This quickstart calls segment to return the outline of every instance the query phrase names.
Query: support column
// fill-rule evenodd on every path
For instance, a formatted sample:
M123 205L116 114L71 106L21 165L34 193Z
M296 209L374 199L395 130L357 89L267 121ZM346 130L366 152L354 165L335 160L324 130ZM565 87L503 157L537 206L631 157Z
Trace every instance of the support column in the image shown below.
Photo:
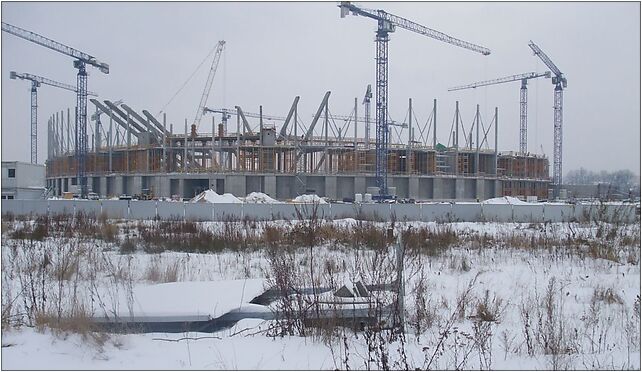
M456 178L455 181L455 198L459 200L464 199L466 199L465 189L465 185L466 179L460 178Z
M485 198L485 179L477 178L476 181L476 193L475 193L477 201L483 201Z
M113 192L115 196L119 196L123 194L123 183L124 181L122 176L113 176L112 181Z
M277 192L276 181L276 176L272 175L267 175L263 177L264 186L263 184L263 186L264 192L271 197L276 199Z
M142 192L142 176L138 175L131 177L131 186L130 195L140 195Z
M227 175L225 182L225 193L230 193L238 197L244 197L247 195L246 190L246 175Z
M99 189L97 193L98 194L104 197L108 196L107 195L107 178L104 176L100 176L99 179Z
M410 176L408 180L408 192L409 198L417 200L418 198L419 200L419 178L416 176Z
M332 199L337 199L337 177L335 176L326 176L325 179L325 196Z
M366 183L366 178L362 176L355 176L354 179L354 192L363 194L367 192Z

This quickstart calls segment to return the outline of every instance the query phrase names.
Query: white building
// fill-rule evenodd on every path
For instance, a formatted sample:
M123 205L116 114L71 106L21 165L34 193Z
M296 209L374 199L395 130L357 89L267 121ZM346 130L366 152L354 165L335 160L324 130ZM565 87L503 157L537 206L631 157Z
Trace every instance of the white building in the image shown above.
M44 197L45 187L45 165L14 161L2 161L1 194L1 199L40 199Z

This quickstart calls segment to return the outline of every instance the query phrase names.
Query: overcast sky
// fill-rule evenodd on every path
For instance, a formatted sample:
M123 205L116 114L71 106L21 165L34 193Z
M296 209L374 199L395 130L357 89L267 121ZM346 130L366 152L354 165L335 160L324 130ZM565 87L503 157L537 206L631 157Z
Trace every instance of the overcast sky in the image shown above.
M211 107L242 107L245 111L256 112L261 104L265 113L285 116L295 96L300 96L299 115L308 124L326 91L331 91L330 112L348 116L358 96L360 116L364 115L361 103L367 84L375 84L375 22L367 18L351 16L341 19L335 2L299 3L242 3L6 2L2 2L2 21L35 32L85 52L110 65L108 76L89 66L89 90L98 92L101 100L123 100L134 109L158 113L196 69L194 77L165 110L175 132L183 132L184 120L193 121L212 59L197 68L219 40L227 41L207 104ZM465 126L470 127L478 103L485 123L490 123L496 105L499 109L499 151L517 150L519 145L519 82L448 93L449 87L532 71L547 71L546 67L531 51L527 43L532 39L566 75L569 87L564 91L563 172L582 167L594 170L628 169L640 174L640 6L639 2L437 3L357 3L368 8L379 8L455 37L489 48L492 55L485 56L401 29L393 33L389 45L389 111L395 121L405 120L409 98L413 99L414 112L422 126L429 117L434 97L438 100L437 141L447 144L457 99ZM71 58L2 32L2 160L29 161L30 86L27 81L9 80L9 71L25 72L76 85L76 71ZM528 150L547 155L552 163L553 123L553 86L550 79L536 79L529 82ZM47 121L53 112L75 106L75 93L44 86L39 89L39 163L45 162ZM199 130L211 132L211 116L204 117ZM96 109L88 103L90 114Z

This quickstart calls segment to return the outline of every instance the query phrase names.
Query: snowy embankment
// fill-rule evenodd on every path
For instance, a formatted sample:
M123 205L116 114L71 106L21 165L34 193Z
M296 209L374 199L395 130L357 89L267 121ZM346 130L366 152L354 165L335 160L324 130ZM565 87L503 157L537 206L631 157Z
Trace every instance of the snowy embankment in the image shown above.
M429 358L431 369L581 369L640 369L640 275L639 252L630 258L631 246L639 246L639 225L623 226L608 238L616 248L614 256L590 253L593 240L606 239L608 224L598 226L575 224L454 223L446 224L409 222L396 224L399 232L410 226L429 229L436 236L453 234L459 239L455 245L436 254L409 254L404 262L406 294L404 298L407 324L404 348L406 361L411 368L425 369ZM249 318L224 331L213 333L111 335L102 341L91 341L72 333L60 335L25 327L3 331L2 368L9 369L345 369L367 369L369 346L362 335L339 329L340 338L330 342L318 337L266 337L264 332L273 323ZM101 262L111 262L113 270L77 289L87 289L87 304L90 296L101 295L105 310L116 309L125 316L132 308L135 315L207 314L215 316L234 309L248 309L247 303L267 285L272 274L271 256L264 250L201 254L174 252L122 255L110 249L110 245L96 242ZM377 254L375 250L340 247L333 244L323 244L310 249L300 249L285 257L292 263L303 286L311 268L324 280L341 283L357 280L372 282L371 268ZM3 297L16 298L20 284L12 265L21 261L12 259L11 239L3 239ZM404 368L398 342L386 345L392 369ZM481 303L496 311L497 319L491 322L477 322ZM155 272L173 268L172 283L160 283ZM558 244L579 236L589 239L584 245L563 247ZM331 222L337 226L359 229L358 221L347 219ZM226 230L225 223L210 222L201 224L207 229ZM476 342L480 325L489 333L486 343ZM551 345L558 345L563 352L550 354ZM383 255L394 263L394 249ZM128 282L114 282L116 277L130 278ZM132 287L132 299L125 289L127 283ZM257 226L257 230L266 229L270 224Z

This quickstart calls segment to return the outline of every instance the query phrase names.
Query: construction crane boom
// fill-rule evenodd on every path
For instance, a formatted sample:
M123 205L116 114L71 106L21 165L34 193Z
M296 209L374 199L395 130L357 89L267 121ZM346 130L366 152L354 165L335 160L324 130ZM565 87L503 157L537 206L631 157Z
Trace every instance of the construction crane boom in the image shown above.
M4 31L26 40L74 58L74 67L78 69L77 78L76 103L76 146L75 154L77 159L77 176L80 189L81 197L86 199L87 193L87 179L85 175L86 165L86 157L88 140L86 131L87 123L87 79L86 64L92 65L105 74L109 74L109 64L98 61L95 57L30 31L2 22L1 29Z
M31 131L30 135L31 143L30 141L31 149L31 164L37 164L37 89L42 84L76 92L77 88L73 86L55 81L39 76L26 73L18 73L14 71L10 71L10 79L18 79L31 81ZM97 96L94 92L87 92L88 95Z
M193 125L196 129L199 126L204 110L211 88L213 81L223 49L224 49L225 41L221 39L218 43L206 83L199 105L196 114Z
M362 8L347 2L342 2L339 6L357 15L365 16L378 21L386 22L393 26L393 32L395 26L444 42L487 55L491 53L489 49L475 44L458 39L399 16L388 13L383 10L377 10Z
M551 74L548 70L547 72L541 73L531 72L522 74L518 74L500 78L489 80L477 82L466 85L449 88L448 91L453 91L474 88L491 85L506 83L515 81L532 79L542 77L551 78Z
M552 83L555 85L554 92L554 143L553 156L554 160L553 164L553 180L555 193L555 197L558 197L562 182L562 150L563 138L562 134L563 118L563 89L567 87L567 79L561 71L543 51L531 40L528 45L531 49L544 63L553 73Z
M543 62L552 72L556 77L562 78L563 74L555 64L550 59L533 41L529 41L529 47L533 50L534 54L538 56ZM565 85L566 88L566 83Z
M72 57L85 63L93 66L99 68L102 73L109 74L109 64L98 61L95 57L88 54L50 39L38 34L4 22L2 22L2 31L9 33L42 46Z
M466 85L451 88L447 91L452 91L468 89L517 81L521 81L520 94L520 122L519 143L520 153L525 154L527 151L527 80L542 77L551 78L551 74L548 70L547 72L541 73L531 72L522 74L518 74L491 80L481 81Z
M27 73L18 73L14 71L10 71L10 79L16 79L27 80L31 81L39 86L43 84L75 92L77 91L77 87L68 84L62 83L39 76ZM97 94L91 91L87 91L87 96L97 96Z
M389 34L395 31L395 27L399 27L434 39L486 55L490 55L490 50L481 46L457 39L404 18L379 10L365 9L347 2L339 3L342 18L350 12L355 15L361 15L377 21L376 43L376 163L375 167L377 184L381 198L388 198L387 177L388 167L387 163L389 131L388 124L388 48Z

